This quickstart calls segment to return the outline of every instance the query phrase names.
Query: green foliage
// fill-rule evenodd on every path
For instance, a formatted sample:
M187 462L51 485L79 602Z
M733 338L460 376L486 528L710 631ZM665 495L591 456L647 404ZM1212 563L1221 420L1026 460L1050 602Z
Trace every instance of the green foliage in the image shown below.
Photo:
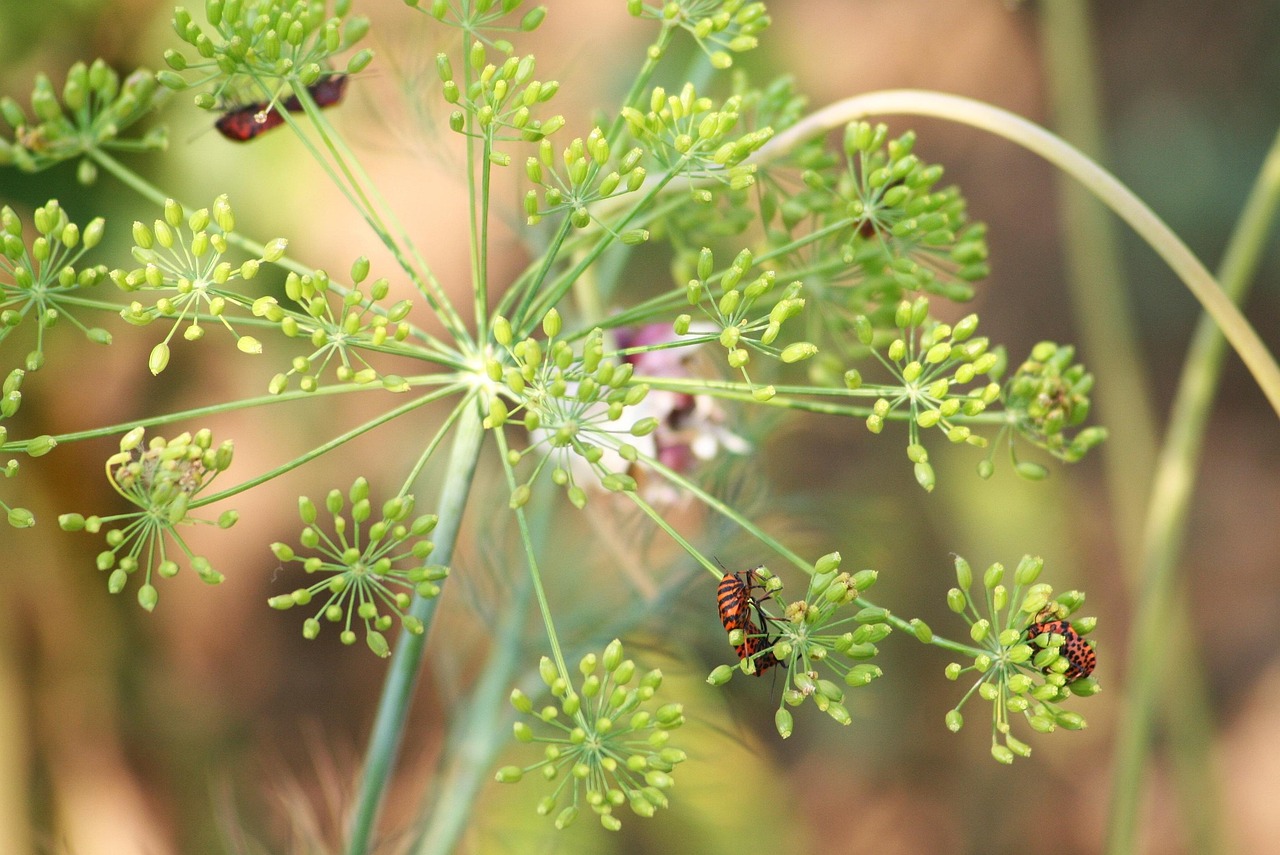
M555 703L539 707L518 689L516 739L545 745L541 761L500 769L497 780L512 783L536 771L556 786L537 808L564 828L586 806L612 831L621 805L644 817L667 805L673 770L686 756L666 743L684 718L680 701L657 702L661 672L640 676L617 640L580 660L581 682L573 688L539 565L549 558L536 544L553 522L537 481L545 472L578 510L596 496L604 514L633 505L717 579L699 537L680 533L665 514L679 500L697 501L809 578L804 599L784 601L781 576L757 567L724 622L743 673L786 672L775 724L783 739L795 732L793 710L809 702L841 725L852 721L845 694L883 676L874 659L894 630L973 659L947 675L976 674L970 693L992 702L997 761L1030 751L1010 733L1009 712L1023 713L1034 730L1084 725L1059 702L1097 687L1074 674L1065 619L1083 599L1033 582L1040 565L1026 559L1011 593L990 570L980 616L965 581L948 596L977 647L949 640L865 598L878 571L841 572L838 551L808 563L702 482L701 461L753 451L735 429L761 412L817 412L865 425L874 437L904 422L915 480L928 491L937 483L926 440L993 448L1007 435L1014 467L1031 479L1048 470L1012 455L1015 436L1067 463L1078 460L1106 434L1085 424L1092 381L1068 346L1042 342L1004 385L1005 351L946 303L967 301L988 269L984 226L968 221L964 196L914 153L914 132L890 140L886 126L851 121L835 146L820 137L780 155L770 150L777 131L800 122L803 100L785 80L754 89L745 77L666 89L652 82L673 38L691 37L714 69L728 68L770 22L763 4L728 0L629 2L630 13L658 28L629 93L579 138L558 140L567 119L545 111L562 84L535 78L535 60L502 37L536 29L548 10L509 0L405 5L465 34L458 50L436 58L440 97L467 153L463 177L470 194L470 314L454 303L466 287L439 281L306 89L343 67L352 75L373 59L365 50L340 63L370 26L344 2L206 0L202 22L179 6L173 28L187 48L165 52L164 87L197 90L196 105L213 111L243 104L305 109L319 133L307 142L400 270L372 281L367 257L353 262L347 283L289 257L284 237L261 244L240 233L227 195L192 213L170 198L132 225L134 267L109 274L130 301L122 308L81 295L107 276L91 255L105 227L100 217L80 231L54 200L36 211L29 249L15 211L2 211L0 342L30 316L38 329L27 371L44 362L43 331L64 315L102 345L111 338L76 319L87 310L116 311L134 326L167 325L147 364L153 375L165 371L176 332L195 342L215 322L233 336L240 351L282 360L264 399L211 407L280 406L317 392L329 372L339 381L323 394L369 393L370 419L265 474L208 497L200 494L231 465L230 440L215 448L208 430L143 444L143 426L194 416L194 412L143 415L105 465L110 484L135 511L111 516L61 515L61 528L106 534L98 565L116 594L141 570L138 601L150 611L159 601L153 579L179 571L171 543L206 583L222 579L178 534L199 505L257 486L433 401L450 407L437 432L400 454L406 480L375 516L366 478L327 494L323 526L316 503L302 497L299 545L271 544L276 560L320 576L268 605L307 611L305 638L334 623L345 645L363 639L376 656L394 655L368 768L386 770L455 545L481 451L492 439L508 482L507 507L520 533L521 555L552 653L537 669ZM0 149L0 159L31 170L79 155L140 190L146 182L104 154L152 102L152 77L117 79L100 65L72 68L61 106L46 79L37 80L36 127L9 101L0 110L20 139ZM524 163L523 216L530 263L508 283L493 276L494 171ZM449 446L435 514L413 517L412 483ZM351 851L364 851L386 775L361 790ZM0 446L39 457L60 443L115 431L12 440L0 426ZM665 253L672 280L631 288L637 255ZM17 411L22 370L6 379L0 416ZM261 293L262 264L285 268L283 292ZM31 512L4 504L11 526L32 525ZM387 303L401 280L421 297ZM735 675L726 663L707 678L720 686ZM392 373L383 366L391 357L418 370ZM953 730L962 724L959 704L946 718Z

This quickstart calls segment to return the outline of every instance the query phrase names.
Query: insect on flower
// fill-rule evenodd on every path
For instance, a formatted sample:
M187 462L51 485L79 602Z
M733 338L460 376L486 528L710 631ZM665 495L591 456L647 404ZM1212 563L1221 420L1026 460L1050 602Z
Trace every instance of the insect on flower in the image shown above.
M766 671L775 666L784 665L772 652L772 647L776 640L767 638L763 630L758 631L754 623L750 621L744 629L744 645L738 649L740 658L753 658L756 676L761 676ZM761 612L762 621L766 619ZM755 608L759 610L758 603Z
M1097 657L1092 645L1086 640L1064 619L1047 619L1043 614L1027 629L1026 638L1035 653L1042 649L1034 640L1042 634L1057 634L1063 636L1064 640L1058 652L1069 664L1063 675L1067 683L1090 676L1097 665ZM1044 671L1048 672L1047 665Z
M226 138L238 142L246 142L284 123L284 119L280 109L267 102L256 102L233 109L215 121L215 128ZM318 107L325 108L340 102L344 96L349 75L337 74L322 79L306 88ZM303 108L296 95L292 95L282 103L282 109L289 112L302 112Z
M771 651L773 642L767 639L764 629L769 619L760 608L759 601L752 592L765 586L757 579L756 568L736 573L725 573L717 588L717 601L720 618L726 631L742 630L744 643L734 646L740 660L754 657L757 677L771 667L781 664ZM761 621L759 627L752 617L752 608Z
M215 127L225 138L240 142L246 142L283 123L283 116L267 102L256 102L236 108L225 114L215 122Z
M345 74L335 74L320 80L307 87L308 92L319 107L324 108L334 105L340 102L344 96L349 77ZM303 108L294 94L284 101L284 108L291 112L301 112Z

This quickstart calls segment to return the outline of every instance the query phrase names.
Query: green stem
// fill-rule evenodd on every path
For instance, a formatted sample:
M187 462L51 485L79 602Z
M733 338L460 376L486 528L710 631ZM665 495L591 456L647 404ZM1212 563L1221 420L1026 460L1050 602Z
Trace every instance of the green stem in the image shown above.
M1173 691L1175 680L1162 684L1160 664L1172 656L1165 619L1174 602L1176 564L1181 551L1206 425L1220 378L1226 345L1210 318L1202 317L1195 330L1174 400L1169 431L1157 463L1145 529L1141 574L1143 598L1130 634L1128 702L1121 723L1113 781L1107 851L1113 855L1127 855L1135 850L1142 776L1148 754L1156 695L1163 686ZM1265 249L1280 201L1280 138L1277 134L1230 240L1221 267L1221 280L1227 293L1239 301L1246 295Z
M554 281L548 290L542 293L525 312L518 316L513 326L520 336L526 335L549 308L555 306L578 278L595 262L604 251L615 243L617 234L624 230L633 219L658 196L663 192L672 176L668 174L652 186L638 202L612 226L613 231L605 231L593 246L581 256L573 267Z
M195 508L228 498L267 482L326 454L339 446L405 414L458 391L462 387L451 386L440 389L381 414L345 432L293 459L256 477L228 489L191 502L190 507Z
M505 698L520 666L525 649L522 643L533 584L531 576L526 576L516 587L510 602L505 604L494 627L488 658L465 707L454 718L445 755L448 759L433 787L433 798L423 815L429 817L421 840L410 849L419 855L446 855L453 852L471 814L475 800L486 778L494 757L506 742L510 734L509 713ZM550 517L554 506L546 480L537 489L532 505L534 549L539 555L545 552L547 537L551 531Z
M529 578L539 609L554 662L561 677L571 686L572 675L567 668L558 636L554 624L537 560L537 552L526 514L523 507L515 507L515 514L529 571ZM503 462L503 466L509 490L514 494L517 487L517 482L514 471L508 459L509 448L506 442L504 431L498 429L495 433L497 446Z
M622 100L622 107L643 108L639 104L640 98L653 76L661 60L665 55L670 44L675 30L675 24L664 21L657 38L646 52L645 63L633 81L629 90ZM625 119L621 108L616 114L605 136L611 145L617 143L625 127Z
M316 160L329 174L335 186L343 193L390 252L430 305L441 322L459 343L469 341L466 327L441 284L420 254L405 228L351 150L333 130L326 117L304 89L298 97L332 159L332 165L302 132L300 124L286 111L283 116L306 146L311 150Z
M386 392L382 388L363 385L348 384L339 386L323 387L311 392L297 390L276 395L268 395L199 407L147 418L135 419L122 423L53 436L58 443L79 441L124 433L136 427L151 427L266 405L313 399L320 396L361 392ZM0 447L6 450L13 450L20 446L25 449L27 442L9 442ZM429 382L435 382L434 377L424 379Z
M1107 362L1093 368L1099 379L1094 391L1103 423L1123 424L1124 429L1112 431L1103 453L1111 509L1117 520L1117 536L1131 594L1136 594L1142 557L1143 515L1159 440L1147 391L1150 387L1135 338L1132 312L1126 301L1117 237L1102 209L1077 185L1060 178L1061 216L1070 286L1086 352L1107 354ZM1180 814L1188 828L1192 851L1205 855L1222 851L1223 826L1216 805L1220 804L1211 754L1212 715L1194 632L1186 631L1192 622L1183 600L1166 617L1171 630L1180 624L1184 630L1166 636L1182 650L1168 649L1171 660L1179 662L1179 690L1168 697L1161 716L1175 732L1169 738L1182 804ZM1090 155L1102 160L1103 136L1100 124L1099 85L1089 7L1077 0L1049 0L1038 5L1044 65L1057 131Z
M504 604L500 618L494 627L489 657L469 699L454 719L455 730L447 746L447 763L434 787L435 799L423 814L429 818L424 837L413 849L418 855L446 855L453 852L468 820L493 758L510 736L510 725L502 726L510 708L503 703L525 652L521 642L525 627L531 584L526 578L517 587L510 601ZM537 508L550 508L550 503L541 501Z
M893 399L904 395L904 388L900 386L867 385L854 390L830 387L788 386L775 386L775 397L763 402L755 400L750 386L735 381L697 380L679 378L637 375L634 380L659 390L709 395L720 399L748 403L753 405L856 418L865 418L873 412L873 406L856 406L795 398L788 395L798 395L879 398ZM979 424L1005 425L1009 423L1011 414L1007 411L987 410L972 416L960 414L949 417L945 423L970 425ZM914 413L895 408L884 414L885 421L906 421L914 425Z
M1242 314L1185 244L1137 197L1106 170L1047 130L1000 108L963 97L919 90L890 90L851 97L817 111L772 139L754 155L753 161L762 163L783 156L807 139L867 116L900 114L926 116L948 120L992 132L1042 157L1079 181L1137 232L1181 279L1221 329L1254 378L1276 412L1280 416L1280 368Z
M480 209L477 215L473 213L473 229L472 244L475 248L473 259L473 273L474 305L477 342L483 342L487 339L488 316L488 267L490 208L492 165L489 156L492 150L490 137L486 134L480 165L481 173L481 188L479 196ZM471 193L471 205L475 205L476 195ZM469 145L469 160L471 149Z
M572 227L570 220L566 215L561 221L550 243L530 268L526 269L512 284L498 304L497 313L517 320L525 314L554 265L559 254Z
M722 515L808 575L812 575L814 571L813 565L770 535L744 515L714 496L686 477L664 465L657 459L641 455L637 458L646 466L669 481L678 488L688 491L710 509ZM697 553L684 540L677 540L691 555ZM648 507L638 495L631 495L632 500L642 507ZM664 529L674 535L674 531L663 525ZM658 515L651 513L653 520L658 521ZM708 565L708 569L715 573L715 569Z
M1136 327L1128 301L1117 238L1105 211L1080 186L1059 175L1058 186L1062 197L1060 213L1069 284L1085 352L1106 357L1106 363L1093 367L1098 379L1094 392L1102 423L1123 424L1123 429L1110 432L1103 456L1122 553L1130 570L1135 570L1141 536L1142 510L1159 440L1148 392L1150 386L1134 331ZM1049 0L1038 5L1045 71L1057 131L1087 154L1102 161L1103 135L1099 123L1098 86L1088 6L1078 0Z
M153 185L100 149L92 149L88 154L97 164L121 182L158 207L163 207L168 197ZM229 243L255 256L262 256L265 252L264 245L233 231L225 236ZM460 362L456 349L448 347L435 337L417 328L412 328L414 337L427 343L446 360L452 355ZM280 267L301 276L314 275L314 270L286 256L273 263ZM330 286L335 292L344 297L351 290L331 280ZM378 305L370 306L371 311L385 316L386 309ZM183 205L185 210L192 210L193 206ZM119 309L116 305L111 310Z
M352 817L350 835L346 849L347 855L366 855L370 850L370 842L384 794L390 782L392 766L399 749L409 705L425 648L425 643L440 597L427 600L415 596L410 613L422 622L426 630L420 635L402 631L391 660L369 740L363 773ZM484 437L478 406L467 409L459 422L447 466L437 512L441 521L433 533L435 545L431 561L447 565L451 562Z

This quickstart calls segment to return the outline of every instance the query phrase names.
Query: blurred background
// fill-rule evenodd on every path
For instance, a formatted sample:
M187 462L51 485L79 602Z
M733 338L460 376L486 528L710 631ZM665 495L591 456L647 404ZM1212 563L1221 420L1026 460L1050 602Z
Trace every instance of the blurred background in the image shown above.
M977 479L973 451L931 448L940 483L931 495L915 486L896 430L875 439L855 424L815 416L742 426L761 450L705 473L805 557L841 550L845 569L878 568L875 602L961 638L944 604L956 552L978 567L1039 553L1056 588L1087 590L1103 693L1072 706L1090 721L1087 731L1029 737L1035 754L1009 768L993 763L980 706L958 736L942 725L961 688L942 679L947 654L896 636L880 646L885 678L849 696L854 723L843 729L806 706L786 743L772 729L777 687L741 679L714 691L702 679L728 650L712 613L712 585L626 509L597 501L588 515L557 514L551 540L563 565L550 593L567 638L591 643L602 604L612 615L651 595L664 606L626 634L629 656L661 669L690 715L672 808L610 836L585 817L563 834L533 812L541 787L484 785L457 852L555 853L1005 853L1051 844L1061 851L1102 851L1118 725L1124 712L1129 634L1141 598L1131 585L1133 539L1149 489L1150 432L1138 400L1093 414L1114 436L1086 461L1029 484L1000 466L991 482ZM304 643L300 616L266 609L266 597L295 588L265 544L297 537L296 497L349 486L355 469L390 490L432 426L419 419L351 444L329 459L238 498L236 535L196 539L227 580L209 589L187 572L164 585L154 614L106 591L94 536L58 533L56 514L113 507L101 466L113 443L75 443L24 465L16 487L42 524L31 530L0 529L0 852L93 854L335 851L386 665L328 634ZM1280 120L1280 3L1158 0L1087 4L1093 36L1072 42L1050 28L1050 3L985 0L777 0L762 49L740 62L761 82L788 71L814 107L877 88L925 88L971 96L1053 126L1055 95L1079 103L1061 69L1076 60L1097 74L1103 161L1214 268ZM1207 441L1179 572L1193 649L1161 672L1165 699L1202 680L1212 701L1203 730L1159 727L1142 799L1141 853L1200 853L1188 834L1170 752L1172 739L1204 739L1206 805L1226 830L1227 851L1269 852L1279 837L1280 613L1280 426L1246 371L1230 357ZM965 190L973 218L988 222L993 274L973 301L987 334L1018 358L1040 339L1076 342L1099 384L1133 384L1162 434L1198 305L1151 251L1116 226L1141 365L1128 369L1082 322L1068 283L1060 188L1046 164L989 135L935 121L891 118L892 131L917 130L917 152ZM375 21L368 43L379 55L333 114L445 283L467 283L464 186L435 89L434 53L453 46L421 16L390 2L355 4ZM180 94L154 120L171 125L168 153L130 163L169 194L197 208L229 192L241 230L260 239L287 236L292 256L343 273L359 254L403 288L381 248L286 131L237 147ZM423 803L453 785L445 742L522 575L503 517L470 516L429 648L378 851L401 852ZM160 380L144 370L153 335L132 336L116 321L112 348L89 350L68 327L55 329L47 366L28 378L13 438L126 421L142 408L166 411L260 393L276 366L237 356L223 338L179 346ZM119 70L161 66L173 3L156 0L0 0L0 92L25 101L37 71L60 83L71 62L102 57ZM623 1L553 0L545 26L517 47L537 54L540 76L565 82L556 103L576 133L623 92L654 30L628 16ZM236 475L259 473L368 416L356 399L301 405L268 419L230 414L199 424L236 441ZM78 223L103 214L123 265L130 221L158 215L107 177L84 189L70 166L34 176L0 170L0 200L24 215L54 196ZM1280 347L1275 230L1246 313L1274 352ZM679 520L731 568L765 561L757 548L690 510ZM518 271L524 259L512 232L498 237L501 262ZM533 666L546 645L531 622L522 659ZM487 480L473 509L503 504L495 479ZM7 341L1 364L17 365L30 342ZM495 191L518 223L518 187ZM1069 63L1050 73L1052 45ZM500 762L530 762L514 745Z

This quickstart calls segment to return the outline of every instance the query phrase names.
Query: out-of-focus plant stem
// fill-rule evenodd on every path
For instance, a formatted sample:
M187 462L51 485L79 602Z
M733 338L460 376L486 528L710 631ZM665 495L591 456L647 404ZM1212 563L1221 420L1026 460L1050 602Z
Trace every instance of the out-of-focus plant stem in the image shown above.
M402 630L391 660L376 714L351 824L346 855L365 855L368 851L382 800L389 783L429 632L439 600L415 597L410 611L426 627L421 636ZM437 511L440 523L433 533L435 546L431 557L433 562L448 565L451 561L485 433L477 406L469 405L457 424Z
M1164 679L1160 663L1175 661L1170 641L1187 635L1167 620L1176 603L1176 564L1179 557L1206 426L1222 370L1227 345L1211 318L1204 316L1197 325L1174 399L1169 432L1158 459L1146 523L1141 564L1141 602L1132 627L1128 660L1130 664L1129 697L1119 736L1113 783L1107 852L1113 855L1128 855L1135 851L1141 783L1148 750L1157 692L1161 686L1175 687L1181 677L1183 664L1179 660L1177 679ZM1219 280L1225 292L1238 303L1246 295L1264 251L1280 201L1280 133L1273 142L1232 235L1220 269Z
M1093 394L1099 405L1101 423L1113 425L1103 455L1111 510L1132 602L1140 606L1143 518L1159 439L1147 391L1150 387L1125 286L1118 241L1109 216L1078 185L1059 176L1062 229L1069 284L1086 356L1099 380ZM1193 632L1176 632L1165 650L1165 662L1179 662L1178 690L1165 696L1161 715L1167 726L1190 849L1203 855L1223 852L1223 832L1219 818L1221 792L1209 752L1213 724L1204 671ZM1037 6L1042 46L1041 54L1053 122L1058 134L1098 161L1105 161L1097 58L1088 5L1080 0L1044 0ZM1190 627L1185 601L1177 603L1168 616L1172 625Z

